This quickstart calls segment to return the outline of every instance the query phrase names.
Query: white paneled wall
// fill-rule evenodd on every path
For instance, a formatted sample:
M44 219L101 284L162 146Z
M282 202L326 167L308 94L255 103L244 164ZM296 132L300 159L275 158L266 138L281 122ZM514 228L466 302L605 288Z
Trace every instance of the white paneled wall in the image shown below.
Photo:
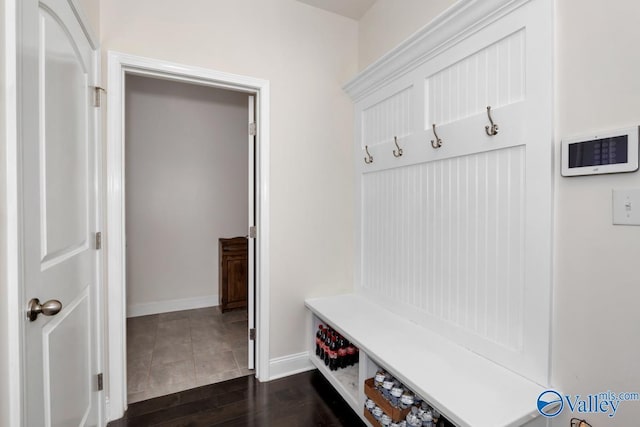
M366 145L373 146L392 141L396 137L401 138L410 134L412 130L412 125L410 121L413 103L412 99L413 87L409 87L371 106L362 112L362 127L363 143L362 148Z
M523 336L522 319L524 287L524 241L525 147L518 146L509 148L365 174L362 180L363 214L362 255L363 260L362 283L364 288L430 316L463 328L497 344L517 350L521 349Z
M475 21L446 43L424 39L425 48L410 59L403 57L419 42L404 46L383 65L373 66L348 88L355 88L356 116L355 140L359 219L357 248L360 264L355 276L358 292L478 353L541 384L548 381L549 330L551 309L552 161L551 33L550 22L552 3L548 0L517 0L486 21ZM488 105L500 131L495 136L486 133ZM393 77L381 74L376 89L368 79L384 67ZM440 147L430 144L434 139L433 123L442 142ZM403 154L395 153L394 135ZM397 63L406 58L407 66Z
M494 108L506 106L523 100L525 96L525 30L520 30L507 37L486 47L458 62L434 74L427 79L427 92L428 106L426 123L428 127L433 123L440 125L446 124L484 112L488 104Z

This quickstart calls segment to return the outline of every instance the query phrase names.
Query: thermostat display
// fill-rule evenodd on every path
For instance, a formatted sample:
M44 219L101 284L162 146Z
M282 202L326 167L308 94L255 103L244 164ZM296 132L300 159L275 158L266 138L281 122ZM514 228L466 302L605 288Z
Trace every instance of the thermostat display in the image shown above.
M630 172L638 170L638 127L631 128L582 138L573 138L562 141L562 176L570 176Z
M597 166L611 164L627 163L628 135L583 142L578 142L569 144L569 168L592 166Z

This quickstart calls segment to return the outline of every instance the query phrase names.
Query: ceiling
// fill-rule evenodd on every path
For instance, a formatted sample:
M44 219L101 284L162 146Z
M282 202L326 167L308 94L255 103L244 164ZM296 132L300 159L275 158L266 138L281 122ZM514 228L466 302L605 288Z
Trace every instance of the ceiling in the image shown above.
M297 0L300 2L319 8L347 17L352 19L359 20L376 1L377 0Z

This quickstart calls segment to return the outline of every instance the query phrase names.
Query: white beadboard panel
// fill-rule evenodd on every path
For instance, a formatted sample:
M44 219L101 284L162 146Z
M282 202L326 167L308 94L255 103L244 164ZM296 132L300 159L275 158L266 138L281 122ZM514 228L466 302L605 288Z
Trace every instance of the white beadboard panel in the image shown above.
M526 149L522 145L363 174L362 179L362 288L386 299L454 326L510 350L520 351L523 344L523 305L525 281L525 195Z
M553 197L552 120L553 1L549 0L529 0L487 25L476 26L472 36L460 36L420 57L421 64L408 64L394 77L375 72L375 90L366 89L356 95L355 158L357 201L356 208L357 228L356 253L359 264L354 273L356 293L479 354L538 383L549 384L549 360L552 276ZM365 139L364 112L411 87L410 134L403 136L388 133L386 139ZM490 104L494 121L500 126L498 135L488 137L484 127L489 124L486 106ZM439 149L431 148L433 122L443 143ZM393 136L397 136L405 155L398 158L393 156ZM366 165L364 145L368 145L375 162ZM373 78L368 71L363 73L364 86Z
M378 102L364 109L361 114L361 131L362 139L361 144L363 148L366 146L374 146L393 141L394 137L402 138L412 133L412 125L411 120L413 108L413 86L409 86Z
M525 56L526 46L525 29L520 30L476 52L426 78L425 91L428 105L425 111L425 126L429 128L433 122L439 125L455 122L482 112L486 112L486 107L499 108L524 100L526 96L526 71Z

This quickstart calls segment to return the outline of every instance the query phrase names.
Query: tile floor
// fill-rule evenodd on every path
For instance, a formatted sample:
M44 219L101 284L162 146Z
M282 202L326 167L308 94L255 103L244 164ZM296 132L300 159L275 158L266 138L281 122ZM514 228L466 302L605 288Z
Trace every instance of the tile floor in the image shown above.
M229 379L252 374L247 368L247 310L236 310L223 313L216 307L206 308L144 316L127 319L127 354L128 402L132 403Z

